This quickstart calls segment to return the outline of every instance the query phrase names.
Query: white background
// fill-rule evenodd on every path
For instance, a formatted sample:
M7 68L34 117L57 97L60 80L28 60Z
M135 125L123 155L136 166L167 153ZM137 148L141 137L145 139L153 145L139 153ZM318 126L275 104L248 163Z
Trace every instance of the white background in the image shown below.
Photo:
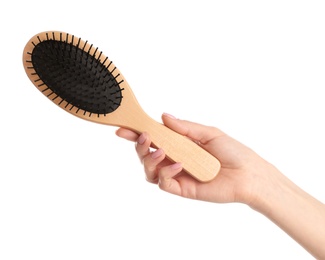
M1 83L0 231L0 259L61 259L280 259L313 259L303 248L264 216L241 204L215 204L189 200L168 194L145 181L142 165L138 161L132 143L116 137L114 127L95 124L73 116L56 106L41 94L28 79L22 66L22 51L28 40L37 33L48 30L61 30L75 35L94 44L111 59L124 75L143 108L149 115L159 121L162 113L167 112L180 118L216 126L252 148L273 164L298 185L321 201L325 201L324 181L325 111L324 93L325 79L325 5L323 1L125 1L32 1L5 1L0 10L1 28Z

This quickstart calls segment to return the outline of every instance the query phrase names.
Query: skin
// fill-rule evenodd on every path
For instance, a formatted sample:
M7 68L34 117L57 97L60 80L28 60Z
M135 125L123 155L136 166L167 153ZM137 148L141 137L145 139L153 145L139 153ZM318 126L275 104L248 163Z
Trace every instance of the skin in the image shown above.
M117 136L136 143L136 152L144 168L145 175L148 182L156 184L164 191L186 198L217 203L224 203L239 202L247 205L268 218L282 229L317 259L325 259L325 205L304 191L286 177L274 166L262 158L251 149L226 134L217 128L179 119L167 114L162 114L162 120L165 125L175 131L193 140L221 161L221 170L215 179L206 183L201 183L182 171L182 165L178 162L174 163L167 159L162 149L152 149L152 144L148 133L139 134L124 128L119 128L116 132Z

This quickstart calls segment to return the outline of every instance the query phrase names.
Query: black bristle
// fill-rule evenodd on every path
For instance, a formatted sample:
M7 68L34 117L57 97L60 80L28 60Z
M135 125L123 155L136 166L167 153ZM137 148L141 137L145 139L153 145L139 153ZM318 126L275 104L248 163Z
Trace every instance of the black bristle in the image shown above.
M89 112L89 117L93 114L101 115L113 112L119 107L122 99L121 90L119 84L124 81L117 82L119 74L115 76L112 74L116 68L115 66L112 71L107 70L113 62L111 62L106 66L107 57L102 63L100 59L102 51L96 59L98 48L94 49L92 44L86 52L87 40L82 48L80 48L80 38L75 47L74 43L74 35L69 43L69 34L66 34L64 41L62 33L60 33L60 40L56 40L53 32L52 40L46 33L46 40L41 41L38 36L39 43L35 44L31 56L32 67L42 81L47 87L44 91L50 89L51 93L47 96L55 95L54 99L61 97L60 105L64 100L67 104L65 106L71 105L70 109L77 107L76 114L82 109L84 113Z
M85 48L88 42L89 41L86 41L82 49L83 52Z

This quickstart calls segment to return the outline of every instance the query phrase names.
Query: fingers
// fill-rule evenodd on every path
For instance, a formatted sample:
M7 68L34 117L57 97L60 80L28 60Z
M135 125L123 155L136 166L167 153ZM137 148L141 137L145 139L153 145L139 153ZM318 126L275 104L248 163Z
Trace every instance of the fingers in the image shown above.
M137 138L136 147L136 151L141 162L143 163L145 157L150 154L150 145L151 141L147 133L143 133Z
M139 135L133 131L129 130L125 128L121 128L117 129L115 133L116 133L116 135L127 140L135 142L138 139Z
M150 148L151 141L149 136L147 133L143 133L138 137L136 144L136 151L140 160L143 164L146 177L146 180L151 183L157 184L160 183L160 187L165 190L166 190L173 185L169 184L172 183L172 178L175 174L179 173L182 169L181 163L172 164L169 160L165 160L166 156L164 152L161 148L151 151Z
M125 139L129 141L136 142L139 137L139 134L131 130L122 127L118 129L117 129L115 133L118 137ZM153 144L151 142L151 147L154 148L158 148Z
M165 156L165 155L162 149L159 149L151 153L144 157L143 163L145 171L146 179L148 182L152 183L157 184L159 179L159 164L164 160Z
M169 114L165 113L162 116L163 123L168 127L173 130L193 140L200 142L201 144L205 144L217 137L225 135L220 129L200 124L185 120L180 120ZM130 141L136 141L139 135L133 131L124 128L120 128L116 131L116 135L122 138L126 139Z
M175 179L174 177L182 171L182 167L181 163L175 163L161 168L159 174L159 183L158 181L159 188L167 192L177 195L181 195L181 187L180 182Z
M116 135L130 141L136 142L136 151L139 158L144 167L146 178L148 182L158 184L162 190L175 194L181 195L181 185L179 177L175 178L175 176L182 172L182 167L181 163L174 163L167 159L163 150L161 149L152 150L151 147L153 147L148 133L143 133L139 135L133 131L124 128L120 128L116 131ZM201 143L201 145L205 145L215 138L225 134L217 128L207 126L192 122L178 119L168 114L163 114L162 119L164 124L171 129L193 140ZM186 175L181 178L192 178Z
M201 143L201 144L205 144L217 137L225 134L220 130L214 127L207 126L200 124L184 120L181 120L174 117L169 114L164 113L162 116L163 123L168 127L173 130L193 140L195 140Z
M158 149L152 152L151 153L150 147L151 141L149 135L146 133L142 133L137 140L136 145L136 151L141 162L144 166L144 170L146 175L146 180L149 182L157 184L158 182L158 165L164 160L165 156L165 155L162 149Z

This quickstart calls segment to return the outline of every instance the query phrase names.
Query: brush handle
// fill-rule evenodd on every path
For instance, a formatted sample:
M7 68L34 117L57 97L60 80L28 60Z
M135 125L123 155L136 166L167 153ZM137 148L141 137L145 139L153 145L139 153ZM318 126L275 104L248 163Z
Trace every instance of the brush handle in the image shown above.
M173 161L182 163L183 170L199 181L202 182L208 182L215 178L220 169L220 162L213 156L201 147L187 137L183 136L152 119L149 117L141 117L140 124L137 128L138 132L148 132L153 144L158 148L162 148L169 159Z

